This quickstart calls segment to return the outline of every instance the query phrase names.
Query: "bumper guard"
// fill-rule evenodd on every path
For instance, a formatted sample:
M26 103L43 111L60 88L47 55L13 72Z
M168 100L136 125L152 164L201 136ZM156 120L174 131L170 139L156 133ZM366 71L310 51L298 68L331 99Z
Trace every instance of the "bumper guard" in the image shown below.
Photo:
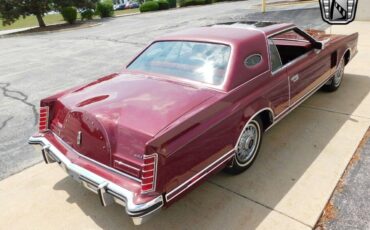
M164 203L161 195L146 203L138 204L133 203L134 193L102 177L78 165L73 163L43 136L38 136L36 137L30 137L28 143L34 145L40 145L42 154L44 161L48 164L56 162L75 180L81 183L84 187L98 195L103 206L107 206L113 203L116 203L124 207L127 214L132 218L135 225L139 225L145 222L152 214L160 209Z

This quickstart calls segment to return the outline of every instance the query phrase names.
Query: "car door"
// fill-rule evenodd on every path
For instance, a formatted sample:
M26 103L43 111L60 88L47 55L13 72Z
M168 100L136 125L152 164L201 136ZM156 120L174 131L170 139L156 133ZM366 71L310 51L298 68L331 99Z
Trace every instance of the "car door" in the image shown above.
M319 57L318 54L319 51L314 49L314 45L310 39L298 33L294 30L290 30L273 38L274 42L277 46L282 61L286 69L289 80L290 96L290 106L293 106L312 92L323 83L325 74L330 68L330 57Z
M291 64L287 66L287 72L289 77L290 91L290 105L292 106L295 104L308 93L312 90L313 84L319 75L317 71L318 64L314 57L313 53L311 50L309 53L305 54L291 63Z

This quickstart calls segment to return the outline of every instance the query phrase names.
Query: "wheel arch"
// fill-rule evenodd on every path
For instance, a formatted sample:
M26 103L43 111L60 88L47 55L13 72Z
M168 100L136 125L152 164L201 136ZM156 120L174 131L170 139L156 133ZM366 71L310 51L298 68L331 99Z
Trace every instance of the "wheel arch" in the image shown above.
M346 50L343 55L344 61L346 66L348 63L349 63L351 55L351 52L349 48L347 49Z
M263 124L263 130L265 130L267 129L273 124L274 120L274 114L272 110L273 109L268 108L268 109L263 110L257 115L261 120Z
M236 150L239 142L240 142L242 135L248 125L254 118L259 117L262 123L261 135L267 128L273 124L274 120L274 114L273 110L269 107L264 107L261 109L257 110L257 112L253 113L253 115L245 122L243 127L241 130L237 140L234 147L234 150ZM234 160L231 160L228 167L232 167L233 163L234 165Z
M264 107L261 109L257 110L257 112L253 113L253 115L249 117L249 118L244 124L242 129L240 133L242 133L250 121L257 117L258 117L261 119L263 126L263 130L265 130L274 123L274 111L269 107ZM239 142L240 138L240 136L238 137L237 143Z

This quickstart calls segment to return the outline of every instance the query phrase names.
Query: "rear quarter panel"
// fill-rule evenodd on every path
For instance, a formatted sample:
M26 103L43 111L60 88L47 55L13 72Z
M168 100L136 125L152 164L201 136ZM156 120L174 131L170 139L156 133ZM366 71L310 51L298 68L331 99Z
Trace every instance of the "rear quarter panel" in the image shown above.
M233 150L239 137L240 133L247 122L252 116L262 109L268 109L272 107L271 103L268 99L271 95L270 93L275 87L269 83L272 78L268 70L266 72L247 83L241 85L234 90L215 98L213 102L182 118L174 123L160 134L152 141L148 144L152 150L158 152L161 157L158 175L158 189L161 189L164 193L168 193L221 157L227 153ZM194 184L198 184L218 169L223 168L227 162L210 171L208 176ZM184 195L185 191L169 201L171 203Z

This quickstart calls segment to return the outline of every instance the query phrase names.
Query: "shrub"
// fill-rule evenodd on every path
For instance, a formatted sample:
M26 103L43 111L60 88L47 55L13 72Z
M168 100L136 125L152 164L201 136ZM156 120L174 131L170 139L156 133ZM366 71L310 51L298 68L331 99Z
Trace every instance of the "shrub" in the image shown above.
M76 21L77 17L77 9L74 7L64 7L63 9L62 7L61 13L63 17L63 19L69 23L69 24L73 24Z
M206 0L180 0L180 7L184 7L194 5L201 5L206 4Z
M206 4L206 0L194 0L194 5L201 5Z
M175 0L168 0L169 6L169 8L176 8L176 5L177 1Z
M93 10L89 9L87 9L81 12L81 20L86 20L84 19L89 20L90 20L92 19L94 14Z
M182 7L183 7L187 6L187 2L192 1L193 0L180 0L179 2L179 6Z
M96 10L98 15L102 18L108 17L112 17L114 13L112 1L106 0L104 1L102 1L98 2Z
M152 1L148 1L144 3L140 6L140 12L156 11L159 10L159 6L158 2Z
M159 10L164 10L169 9L169 2L166 0L157 0L157 2L159 6Z

